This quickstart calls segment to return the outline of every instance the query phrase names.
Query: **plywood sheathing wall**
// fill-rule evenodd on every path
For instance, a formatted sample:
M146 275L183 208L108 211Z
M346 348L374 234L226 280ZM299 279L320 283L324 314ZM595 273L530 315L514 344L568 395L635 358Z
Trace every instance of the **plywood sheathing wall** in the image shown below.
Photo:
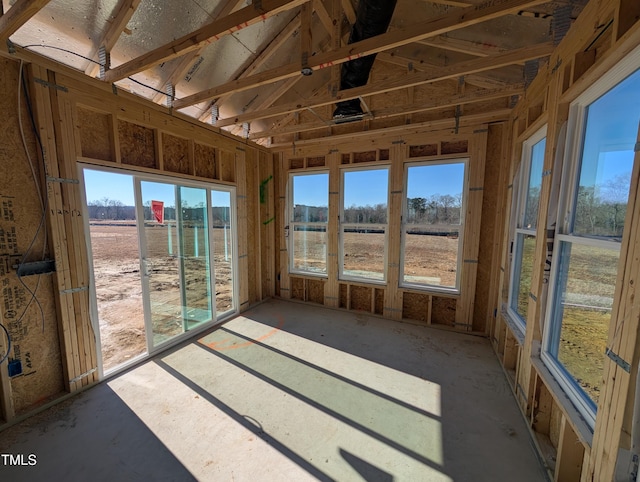
M46 242L46 223L40 228L44 207L40 201L39 192L45 199L43 170L23 90L20 95L20 115L29 156L33 162L36 179L34 179L21 137L18 115L18 92L20 63L14 60L0 59L0 110L3 114L3 127L0 133L0 271L0 321L9 331L12 344L8 359L0 367L0 424L24 413L63 392L62 366L56 312L54 274L47 274L18 277L14 266L22 262L32 262L51 258L52 254ZM0 336L0 357L8 350L3 332ZM9 377L9 363L14 375ZM29 290L35 293L34 300Z
M499 309L506 306L509 286L510 239L508 235L512 193L508 190L502 237L500 272L492 276L500 282L496 291L498 312L490 327L492 341L500 359L508 372L522 410L529 419L541 454L547 461L551 477L555 480L607 481L613 480L619 448L629 449L636 375L640 354L638 334L640 315L640 300L635 296L640 256L638 226L640 222L640 201L638 197L638 158L633 176L624 236L620 253L619 271L607 347L631 365L630 374L605 356L601 393L593 433L582 419L560 386L538 357L542 333L541 320L544 314L540 303L545 285L543 277L546 255L546 216L552 208L550 197L551 187L560 174L552 167L557 150L562 148L561 126L568 118L568 105L640 43L640 4L635 0L599 0L588 4L515 108L510 121L512 138L507 184L511 183L521 156L522 142L544 125L548 125L544 170L550 174L543 178L540 201L539 218L530 300L527 315L527 330L523 338Z
M503 127L490 128L483 123L475 126L448 130L408 130L404 135L376 133L354 139L340 138L329 144L305 142L301 148L283 150L278 167L278 192L280 221L278 225L279 254L278 259L278 282L275 290L281 297L381 315L393 319L419 324L443 326L460 331L478 331L484 333L488 320L488 290L479 290L480 302L477 309L476 287L488 277L477 280L481 234L491 257L499 244L500 230L494 229L496 195L492 193L487 203L483 204L486 152L490 144L492 170L506 159ZM448 159L469 158L467 196L460 277L460 294L403 288L399 288L400 274L400 219L406 162ZM387 242L387 282L383 285L365 282L339 280L338 214L340 199L340 167L374 167L380 165L390 165L389 234ZM286 235L288 191L287 187L289 173L317 170L329 171L329 209L327 251L327 277L319 283L316 277L289 273L288 239ZM487 215L493 219L488 228L483 228L484 219ZM319 296L318 289L324 285L324 296ZM490 260L482 268L490 271ZM492 182L489 187L492 191L497 184Z
M271 294L274 288L274 265L268 259L275 243L273 227L262 223L274 217L274 195L266 184L264 202L259 195L261 182L273 174L273 155L264 149L222 133L218 129L199 124L187 117L79 75L67 68L43 61L30 63L28 80L37 128L42 141L48 178L45 192L48 205L47 229L52 250L45 255L55 259L56 273L41 276L38 297L43 309L45 325L35 304L31 305L15 337L21 355L24 375L8 379L6 362L0 368L2 420L9 421L68 391L73 392L97 381L95 336L89 308L89 261L85 240L81 187L78 181L78 162L142 173L163 174L178 178L236 186L238 215L239 303L241 310ZM9 249L2 248L3 266L12 266L15 256L25 253L40 219L41 209L18 136L16 107L18 62L2 58L3 111L8 115L0 156L3 174L0 180L0 195L7 198L7 217L12 211L16 236ZM28 300L11 269L6 269L1 277L12 290L11 299L17 311ZM32 158L43 165L29 123L28 112L23 108L23 120ZM41 253L43 239L37 238L32 253ZM1 228L12 234L12 225L3 219ZM23 279L30 287L35 278Z

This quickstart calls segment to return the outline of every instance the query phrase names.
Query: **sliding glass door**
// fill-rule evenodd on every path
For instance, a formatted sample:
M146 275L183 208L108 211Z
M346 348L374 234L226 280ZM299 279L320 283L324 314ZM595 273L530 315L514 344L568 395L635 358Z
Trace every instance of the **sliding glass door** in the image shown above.
M83 168L86 192L90 249L94 251L93 272L95 281L102 279L103 265L118 267L123 250L111 250L111 260L95 257L98 246L96 231L122 230L121 224L126 221L114 219L105 224L105 210L95 210L93 199L102 199L101 192L119 192L124 181L129 182L129 194L126 201L119 201L120 211L129 215L128 229L133 230L135 246L127 246L126 252L134 251L139 262L139 276L133 281L141 295L147 353L151 353L191 330L209 325L237 310L235 281L235 213L233 203L233 188L204 185L167 178L119 174ZM109 316L103 303L95 312L100 330L100 348L103 352L109 337ZM105 364L103 355L103 372L121 367L128 359L117 358L117 363ZM112 280L113 289L122 289L123 272Z

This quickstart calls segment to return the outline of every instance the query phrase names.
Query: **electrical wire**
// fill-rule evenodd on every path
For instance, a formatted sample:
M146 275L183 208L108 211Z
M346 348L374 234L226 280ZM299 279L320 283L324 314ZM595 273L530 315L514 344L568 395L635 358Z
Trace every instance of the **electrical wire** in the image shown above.
M71 54L93 63L98 65L102 67L106 66L102 63L93 59L64 48L54 46L38 44L29 44L21 47L24 49L31 50L35 47L46 48L62 51L66 53ZM168 96L167 92L160 90L148 85L133 78L128 75L127 79L143 87L163 95Z
M21 60L17 90L17 104L19 131L20 131L22 143L32 175L34 184L40 201L42 211L41 212L40 221L33 237L21 260L20 265L24 264L30 254L41 231L44 225L48 203L48 198L42 194L42 190L36 172L27 144L23 126L21 111L21 92L24 87L25 93L25 97L33 126L36 126L27 92L26 86L23 75L23 60ZM41 316L43 333L45 328L45 318L44 311L41 304L36 295L41 281L41 275L39 275L34 289L32 290L24 281L19 273L17 273L18 280L31 296L21 315L16 321L17 324L24 318L29 308L34 301L38 307ZM44 232L41 259L44 260L46 252L47 238L47 233L45 229ZM44 160L44 152L41 141L35 129L34 132L41 150L42 157Z
M0 328L4 331L7 338L8 344L7 349L5 355L1 358L0 359L0 364L1 364L6 360L8 359L11 348L11 338L9 333L7 329L4 325L0 323Z

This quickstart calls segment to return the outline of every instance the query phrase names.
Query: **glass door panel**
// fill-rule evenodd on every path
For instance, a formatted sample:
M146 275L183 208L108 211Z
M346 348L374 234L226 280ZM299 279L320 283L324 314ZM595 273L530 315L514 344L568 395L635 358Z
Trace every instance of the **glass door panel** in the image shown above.
M212 225L214 256L216 314L219 316L234 309L233 268L233 233L231 205L231 194L227 191L211 190L211 197Z
M178 217L176 210L178 194L176 185L141 180L140 184L142 201L143 217L142 227L144 244L143 249L143 275L148 288L148 309L152 339L152 345L156 346L184 332L183 307L181 296L182 289L180 276L181 260L180 254L184 249L177 229Z
M102 373L107 373L148 352L145 332L138 235L134 197L134 184L132 175L121 174L84 168L83 174L86 197L91 258L94 279L95 299L99 329L99 350L101 354Z
M182 290L183 290L185 331L201 324L212 320L212 305L209 248L209 230L207 214L207 190L200 188L185 187L179 186L178 192L181 208L180 222L178 226L181 243L181 272L183 277Z

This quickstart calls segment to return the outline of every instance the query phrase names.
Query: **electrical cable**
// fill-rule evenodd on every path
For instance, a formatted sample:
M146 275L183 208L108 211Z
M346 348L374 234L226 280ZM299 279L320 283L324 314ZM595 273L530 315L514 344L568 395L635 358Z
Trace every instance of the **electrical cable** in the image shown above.
M7 338L8 343L7 350L5 354L0 360L0 364L2 364L9 356L9 355L11 348L11 338L9 333L7 329L4 325L0 323L0 328L4 331Z
M18 121L22 144L24 149L41 205L42 211L37 229L30 243L21 260L20 265L24 264L32 250L45 222L48 198L42 194L41 186L38 180L33 162L27 144L23 126L21 111L21 92L24 87L25 91L25 98L27 102L29 114L32 121L32 126L36 126L33 117L33 113L31 108L23 75L23 60L21 60L17 91L17 101ZM44 311L41 304L36 295L41 281L41 276L38 276L35 288L32 290L24 281L19 273L17 273L18 280L31 296L21 315L17 320L16 323L23 319L34 300L40 312L43 332L45 328L45 318ZM44 230L44 234L41 258L43 261L46 253L47 237L46 230ZM44 160L44 152L41 141L35 129L34 132L41 150L42 157Z
M85 56L64 48L54 46L38 44L29 44L21 47L27 50L31 50L35 47L47 48L62 51L74 55L88 61L103 67L105 66L100 62ZM148 85L133 78L128 75L127 79L143 87L151 90L157 93L167 96L167 92L160 90Z

